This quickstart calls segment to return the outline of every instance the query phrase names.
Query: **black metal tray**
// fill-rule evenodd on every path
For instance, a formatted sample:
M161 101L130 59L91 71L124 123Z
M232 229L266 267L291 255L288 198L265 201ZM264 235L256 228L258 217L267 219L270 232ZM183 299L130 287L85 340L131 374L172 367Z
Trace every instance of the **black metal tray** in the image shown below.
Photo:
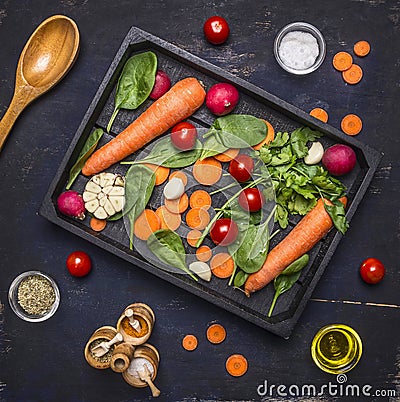
M243 293L227 285L229 281L214 278L208 283L203 281L195 282L187 276L166 271L152 265L138 253L129 249L129 241L122 220L110 223L103 232L97 233L90 229L88 219L81 221L61 215L56 209L56 200L59 194L64 191L70 169L76 160L82 147L88 136L95 127L105 128L112 113L116 84L124 64L129 57L136 53L150 50L157 54L159 67L168 73L173 83L187 76L194 76L204 83L207 88L217 82L231 82L240 91L240 102L234 113L250 114L270 121L276 131L291 131L301 126L308 126L318 130L324 134L323 141L325 146L338 142L350 145L356 151L358 162L356 168L343 180L348 190L349 202L346 215L350 220L365 193L382 155L351 137L347 136L334 128L315 119L304 112L261 89L244 81L201 59L136 27L132 27L122 43L80 125L51 184L40 208L40 215L83 238L154 274L215 304L259 326L285 338L289 337L305 305L334 252L342 236L334 229L312 249L310 256L310 262L295 285L280 297L272 317L268 319L267 314L274 291L272 284L248 298ZM113 126L113 132L118 133L137 117L152 101L148 100L135 111L120 110ZM215 118L204 106L191 117L191 121L198 127L209 127ZM81 193L88 179L81 174L72 188ZM288 228L273 239L271 248L295 225L298 219L292 219ZM117 164L107 171L124 172L122 165ZM101 145L110 140L112 135L104 134Z

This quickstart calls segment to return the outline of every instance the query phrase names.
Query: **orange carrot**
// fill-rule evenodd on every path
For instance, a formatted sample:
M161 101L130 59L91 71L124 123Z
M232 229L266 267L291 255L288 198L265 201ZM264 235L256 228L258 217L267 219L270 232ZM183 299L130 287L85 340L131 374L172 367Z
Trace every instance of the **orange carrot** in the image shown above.
M192 351L196 349L198 344L198 341L196 336L191 334L188 334L183 338L182 343L183 348L188 351Z
M218 344L223 342L225 340L226 336L226 331L224 327L220 324L211 324L207 329L206 336L209 341L210 342L214 344Z
M302 219L289 233L283 240L268 253L267 258L263 265L259 271L250 275L247 279L245 285L245 292L248 296L252 293L264 287L276 277L289 265L304 254L308 252L313 246L325 236L332 227L333 223L328 213L326 212L323 199L319 199L315 207L305 215ZM344 196L341 201L345 206L347 201ZM324 201L329 204L327 200Z
M210 216L207 210L206 210L202 208L192 208L187 212L186 217L186 222L189 227L193 229L197 229L201 230L205 228L208 224L210 221Z
M162 184L167 180L170 170L169 168L148 163L146 163L142 164L153 170L155 174L155 185L160 185Z
M194 163L192 172L194 177L200 184L207 185L212 185L216 183L220 178L222 174L222 167L221 163L211 156L202 160L198 160Z
M175 214L181 214L186 211L189 205L189 199L187 194L183 193L181 197L177 199L172 200L170 199L165 199L164 202L166 208L171 212Z
M341 127L342 131L348 135L352 136L356 135L361 132L362 126L362 121L360 117L354 114L349 114L345 116L344 117L341 122Z
M333 58L332 63L335 69L339 71L344 71L348 69L352 66L353 60L352 56L347 52L342 51L337 53L336 53Z
M228 253L224 252L220 252L213 257L210 262L210 267L214 275L219 278L227 278L231 276L234 270L234 261L232 257Z
M248 367L248 363L246 358L242 355L240 354L234 354L229 357L226 361L226 369L229 374L235 377L238 377L244 375L247 371Z
M142 240L147 241L150 235L161 228L161 222L159 218L154 211L149 209L145 209L139 216L136 220L134 224L134 232L135 236Z
M328 119L328 114L326 110L317 107L317 108L312 109L309 114L319 120L325 123L327 123Z
M253 145L253 149L258 150L265 144L267 144L272 141L275 137L275 131L271 123L263 119L260 119L264 121L267 126L267 134L264 140L254 146Z
M202 234L200 230L197 229L193 229L189 231L186 238L189 245L193 247L196 247L196 245Z
M232 148L228 149L222 153L215 155L214 158L218 160L220 162L229 162L236 157L239 153L239 149L235 148Z
M209 246L203 245L204 246L200 246L196 251L196 256L197 260L204 262L206 262L210 260L212 256L212 252Z
M197 79L192 77L188 77L178 82L167 92L161 97L153 103L132 123L113 139L91 155L86 162L81 172L87 176L100 172L123 159L141 148L155 138L166 132L170 128L179 122L192 115L203 104L206 94L204 89Z
M105 219L99 219L93 216L93 217L90 218L90 223L89 221L90 226L94 231L99 232L105 229L105 228L107 224L107 220Z
M181 179L185 187L187 185L188 181L187 175L183 172L180 170L176 170L170 174L169 179L170 180L175 177Z
M191 208L203 208L207 210L211 207L211 197L207 191L203 190L197 190L192 193L190 197L189 202Z
M368 41L362 40L354 44L354 45L353 49L355 54L360 57L364 57L369 54L370 50L370 45Z
M161 224L161 228L164 229L169 229L173 231L177 229L180 226L181 222L181 215L179 214L172 213L164 206L166 205L161 205L155 212L158 217L159 217Z
M362 68L358 65L356 64L352 64L352 66L348 69L342 72L342 76L345 82L349 84L356 84L361 81L363 74Z

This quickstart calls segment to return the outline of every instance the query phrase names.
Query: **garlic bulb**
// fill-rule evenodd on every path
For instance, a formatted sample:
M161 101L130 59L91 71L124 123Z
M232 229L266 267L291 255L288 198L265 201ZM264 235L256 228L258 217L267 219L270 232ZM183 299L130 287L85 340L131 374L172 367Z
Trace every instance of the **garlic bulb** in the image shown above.
M112 173L104 172L93 176L87 183L82 196L85 203L85 209L99 219L106 219L119 212L122 211L124 205L125 199L124 178L120 175Z

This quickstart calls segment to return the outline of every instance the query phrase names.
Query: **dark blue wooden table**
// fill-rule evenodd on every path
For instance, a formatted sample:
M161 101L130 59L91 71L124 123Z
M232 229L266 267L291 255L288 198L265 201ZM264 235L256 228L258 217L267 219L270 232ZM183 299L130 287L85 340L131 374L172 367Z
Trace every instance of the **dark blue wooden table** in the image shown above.
M156 314L156 324L150 341L160 350L161 362L156 383L162 392L160 400L172 401L217 400L347 400L336 376L324 373L315 366L310 355L311 340L318 329L327 324L339 322L352 326L362 338L364 349L361 361L347 376L345 384L359 390L370 384L370 396L362 395L361 400L398 400L400 395L399 300L400 201L399 128L400 3L396 1L357 1L251 2L236 0L230 2L138 1L117 0L113 2L78 0L50 1L0 1L0 115L4 114L11 99L18 57L27 39L39 23L52 14L65 14L75 20L81 32L81 50L76 64L63 82L27 108L17 122L0 156L0 256L0 401L129 401L150 399L150 390L131 388L117 373L92 369L84 360L83 349L91 333L101 325L114 324L124 307L135 300L150 304ZM134 24L260 87L307 112L316 106L328 110L330 125L340 129L340 120L346 113L355 113L362 117L364 125L359 140L383 153L383 157L369 189L290 338L285 340L264 330L154 276L50 223L38 215L40 205L75 132L124 36ZM322 31L327 43L327 58L316 72L303 77L289 75L276 64L272 50L274 37L280 28L292 21L304 21L314 24ZM24 322L15 316L7 301L8 286L19 272L37 268L48 273L59 283L62 301L56 315L46 322L35 324ZM355 86L346 85L331 64L332 56L339 50L351 51L353 44L363 38L372 44L371 54L360 61L364 70L363 80ZM213 14L225 16L232 32L227 43L216 48L203 39L202 23ZM358 266L366 257L376 257L384 261L387 271L384 281L375 287L364 284L358 274ZM64 266L69 253L78 249L86 251L92 258L94 267L89 276L79 279L71 277ZM233 378L225 372L225 360L232 353L243 353L249 361L249 370L242 378ZM224 344L212 345L205 340L205 329L214 321L224 324L228 334ZM183 351L180 339L187 333L197 334L199 348L191 353ZM313 385L320 394L314 397L301 394L302 386Z

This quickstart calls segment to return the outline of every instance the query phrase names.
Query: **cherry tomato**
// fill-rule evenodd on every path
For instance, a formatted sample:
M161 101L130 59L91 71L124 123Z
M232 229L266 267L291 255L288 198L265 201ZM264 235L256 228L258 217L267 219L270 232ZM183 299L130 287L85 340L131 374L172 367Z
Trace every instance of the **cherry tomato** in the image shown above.
M217 45L224 43L227 39L229 35L230 31L229 26L227 22L223 17L217 16L213 16L208 18L204 24L203 28L206 39L212 44Z
M213 242L217 245L226 246L232 243L236 240L238 233L238 226L234 221L229 218L221 218L216 221L212 227L210 231L210 235Z
M74 251L67 257L66 264L68 270L72 276L78 277L82 277L87 275L91 270L92 265L91 260L88 254L82 251Z
M172 128L171 133L171 140L174 146L180 150L184 151L193 149L195 145L197 137L197 130L195 126L188 122L180 122Z
M239 182L245 182L250 179L253 172L254 166L254 160L249 156L245 154L239 154L230 162L229 167L229 173Z
M360 274L362 278L366 283L371 284L375 284L381 281L385 274L385 268L383 264L379 259L373 258L368 258L364 260L360 267Z
M259 189L255 188L247 188L242 191L239 196L238 201L240 206L246 211L252 212L256 212L260 210L264 204L265 198L263 194Z

